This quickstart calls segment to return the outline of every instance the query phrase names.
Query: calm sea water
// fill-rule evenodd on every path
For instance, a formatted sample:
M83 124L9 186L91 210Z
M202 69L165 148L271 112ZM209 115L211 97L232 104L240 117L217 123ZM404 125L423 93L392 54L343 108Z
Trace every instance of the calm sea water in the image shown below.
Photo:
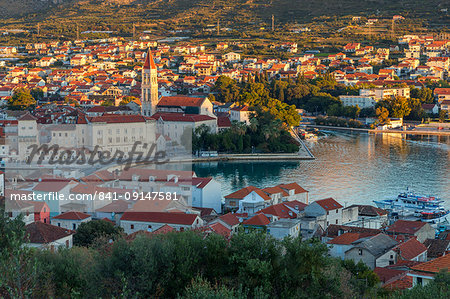
M312 161L286 162L236 162L214 163L197 163L193 165L193 170L200 176L212 176L222 184L222 196L226 195L248 185L253 185L261 188L281 183L296 182L310 192L310 200L332 197L344 205L357 204L372 204L373 200L393 198L408 187L421 194L438 196L446 201L446 206L450 208L450 138L446 136L403 136L399 134L385 134L371 135L364 133L324 132L328 135L308 144L316 159Z

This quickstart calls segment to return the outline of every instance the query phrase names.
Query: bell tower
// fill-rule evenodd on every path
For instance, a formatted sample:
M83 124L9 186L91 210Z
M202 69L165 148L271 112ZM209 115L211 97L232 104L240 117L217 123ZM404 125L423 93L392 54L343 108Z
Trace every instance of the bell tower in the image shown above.
M156 113L156 108L159 99L158 92L157 72L157 68L150 50L149 48L144 65L142 69L141 97L141 111L144 116L151 116Z

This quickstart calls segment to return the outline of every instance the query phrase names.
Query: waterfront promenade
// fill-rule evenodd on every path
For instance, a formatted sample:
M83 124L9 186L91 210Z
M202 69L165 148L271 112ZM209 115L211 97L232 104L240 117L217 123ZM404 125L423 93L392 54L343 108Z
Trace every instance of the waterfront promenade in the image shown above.
M375 133L377 134L382 133L387 134L391 134L395 133L395 134L418 135L431 135L446 136L450 136L450 130L439 130L425 129L401 130L397 129L381 130L372 129L358 128L344 127L330 126L318 125L308 124L305 126L312 128L332 130L354 131L371 133Z

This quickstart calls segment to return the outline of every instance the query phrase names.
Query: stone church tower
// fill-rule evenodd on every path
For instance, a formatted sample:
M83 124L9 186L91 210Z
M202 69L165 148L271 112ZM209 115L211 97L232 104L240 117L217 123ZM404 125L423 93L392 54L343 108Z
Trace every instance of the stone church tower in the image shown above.
M156 107L158 103L159 98L158 91L157 72L157 68L150 50L149 48L144 65L142 69L141 97L142 111L143 116L151 116L156 113Z

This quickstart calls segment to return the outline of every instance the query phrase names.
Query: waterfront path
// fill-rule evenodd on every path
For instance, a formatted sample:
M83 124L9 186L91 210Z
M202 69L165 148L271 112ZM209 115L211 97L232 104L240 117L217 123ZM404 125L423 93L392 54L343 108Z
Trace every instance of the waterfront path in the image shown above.
M329 130L334 130L355 131L373 133L380 134L378 133L390 134L394 134L417 135L431 135L450 136L450 130L422 130L424 129L419 130L415 129L416 130L397 130L393 129L387 130L380 130L360 128L341 127L333 126L329 126L317 125L307 124L306 126L308 127Z

